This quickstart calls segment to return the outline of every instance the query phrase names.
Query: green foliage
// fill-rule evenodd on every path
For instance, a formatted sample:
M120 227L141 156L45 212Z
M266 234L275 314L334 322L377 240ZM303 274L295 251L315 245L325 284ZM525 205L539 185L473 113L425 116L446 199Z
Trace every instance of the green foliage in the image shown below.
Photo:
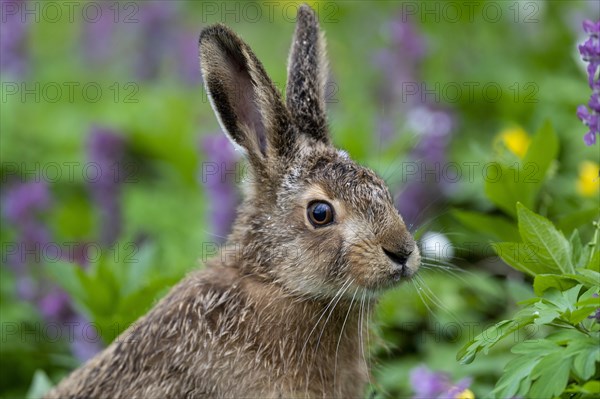
M492 393L498 398L515 397L557 397L563 395L575 395L570 397L590 397L597 393L600 357L600 328L596 313L600 307L600 274L597 270L599 248L598 235L600 225L595 221L596 233L591 242L583 246L576 230L568 241L549 220L531 211L521 204L517 204L518 225L522 243L495 243L494 248L498 254L508 265L533 277L533 286L536 296L520 303L521 309L509 319L500 322L489 328L463 346L456 357L462 363L471 363L479 352L486 353L501 341L523 329L530 328L543 333L540 339L527 340L512 347L510 351L517 356L507 364Z
M523 160L508 164L504 162L497 162L495 172L490 172L486 180L485 193L492 202L510 216L516 216L515 203L521 202L531 209L534 205L539 191L545 179L550 166L557 156L559 148L558 139L550 123L546 122L534 137Z
M107 344L113 340L149 309L156 299L162 295L168 287L174 284L182 277L178 274L172 275L157 272L152 270L156 254L153 246L147 245L142 247L135 255L127 256L103 256L87 270L71 263L57 263L52 265L49 272L64 289L69 293L75 304L89 319Z
M521 23L528 3L498 2L503 18L496 24L481 19L486 2L460 6L460 17L454 22L426 9L443 9L445 4L404 4L400 2L325 2L337 12L320 20L327 36L333 89L327 106L334 143L381 174L396 194L404 188L403 163L420 138L408 125L404 102L391 107L379 91L402 83L389 81L376 61L380 49L398 50L390 25L414 5L423 9L409 17L425 40L425 53L416 79L430 91L442 90L426 98L452 113L457 121L446 160L460 164L477 162L489 164L487 179L480 174L434 192L442 199L443 210L429 215L431 198L418 205L434 220L423 229L448 232L459 258L460 271L443 264L422 266L421 291L412 283L383 296L375 318L382 337L374 352L375 390L384 397L409 397L412 393L408 377L411 369L421 363L452 375L453 381L471 375L476 396L483 397L496 386L495 395L520 394L598 396L597 350L590 348L597 326L589 317L597 303L600 258L589 221L598 215L598 196L585 198L576 193L577 168L582 159L598 160L597 147L584 148L580 137L584 130L573 113L588 91L584 74L572 57L577 33L564 16L585 11L586 2L539 2L538 23ZM214 242L206 215L210 208L196 175L205 155L198 148L199 137L220 131L200 84L182 84L177 71L185 56L169 57L155 80L138 80L132 67L142 47L129 35L144 23L144 16L123 35L123 24L113 24L115 36L108 41L114 48L114 59L91 63L85 59L84 28L81 19L53 21L27 14L30 34L27 41L32 75L16 95L7 95L0 106L0 177L9 176L16 164L27 179L47 165L86 162L86 142L90 126L97 124L114 128L126 139L139 168L133 181L122 184L123 233L118 242L106 249L85 269L75 264L44 261L31 270L31 279L50 279L68 293L77 312L93 323L106 344L142 315L205 254L201 243ZM0 349L0 397L35 397L47 387L47 377L54 383L80 363L67 340L51 341L40 334L45 326L39 308L18 296L16 272L3 264L0 269L0 323L3 327ZM206 15L203 2L175 2L181 13L168 25L192 32L194 52L199 30L208 23L225 22L250 44L279 88L284 89L286 59L293 29L292 6L282 15L280 3L271 14L265 6L261 21L245 21L218 2L221 13ZM44 217L57 243L96 240L101 219L91 202L84 177L78 168L72 178L66 172L50 183L55 205ZM490 149L500 129L517 123L529 132L537 131L523 159ZM67 82L100 84L104 94L98 102L84 101L78 88L73 102L65 95ZM61 85L64 94L57 103L27 93L36 85ZM387 142L377 134L380 118L394 119L394 136ZM496 102L483 98L480 88L486 84L499 85L503 94ZM463 251L460 239L485 245L491 253ZM14 231L3 221L0 236L3 244L15 242ZM440 94L457 84L463 92L455 102ZM129 83L136 84L135 104L123 102ZM458 367L454 354L464 345L460 358L476 362ZM513 272L497 262L489 242ZM467 95L468 82L479 84L473 97ZM114 83L121 89L121 98L115 102ZM514 346L513 335L529 339ZM555 379L547 373L557 367ZM519 8L521 19L513 18Z

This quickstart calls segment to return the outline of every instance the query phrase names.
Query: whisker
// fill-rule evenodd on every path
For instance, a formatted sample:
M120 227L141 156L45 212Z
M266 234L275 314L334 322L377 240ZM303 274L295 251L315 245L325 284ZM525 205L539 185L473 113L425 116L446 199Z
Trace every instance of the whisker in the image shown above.
M337 342L334 361L334 375L333 388L335 392L336 387L337 367L337 359L339 348L342 338L344 331L345 325L347 321L351 311L354 301L354 300L359 289L357 286L354 293L349 307L344 320L340 333L340 335Z
M426 290L422 292L437 306L448 314L456 322L460 323L460 319L451 311L447 308L432 290L428 287L424 281L421 276L415 275L416 278L419 279L422 284L422 287Z
M328 303L313 327L305 341L300 354L300 359L302 359L308 343L312 335L318 326L321 320L327 312L327 311L336 300L336 298L340 299L345 291L352 283L353 279L349 277L342 285ZM308 370L306 378L306 382L305 391L307 397L308 395L309 375L313 364L309 362Z

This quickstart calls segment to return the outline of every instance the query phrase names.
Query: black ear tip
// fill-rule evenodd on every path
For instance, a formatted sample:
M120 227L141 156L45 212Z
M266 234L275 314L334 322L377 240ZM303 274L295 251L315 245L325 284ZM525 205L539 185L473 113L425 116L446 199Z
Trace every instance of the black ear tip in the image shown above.
M298 9L297 17L299 20L302 19L314 19L315 17L315 12L308 4L304 3L303 2Z
M203 41L213 38L217 38L225 36L232 37L233 33L228 27L220 23L216 23L218 24L211 25L203 29L200 34L199 39L199 44L202 44Z

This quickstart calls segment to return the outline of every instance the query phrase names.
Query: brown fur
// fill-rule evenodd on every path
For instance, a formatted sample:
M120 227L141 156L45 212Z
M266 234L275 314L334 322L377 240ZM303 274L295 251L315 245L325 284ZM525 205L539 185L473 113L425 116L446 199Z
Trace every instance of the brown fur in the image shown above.
M300 10L289 62L286 104L249 47L227 27L218 25L203 30L200 40L201 65L209 98L228 137L245 152L253 171L232 232L220 256L209 261L205 270L192 272L139 321L102 352L62 381L47 397L164 398L195 397L265 398L334 397L361 397L369 374L363 340L370 311L378 294L415 273L420 261L418 249L393 205L391 196L383 181L371 171L359 165L331 146L326 127L324 92L325 61L324 44L313 10L304 5ZM335 209L334 223L317 229L308 221L307 206L314 200L328 201Z

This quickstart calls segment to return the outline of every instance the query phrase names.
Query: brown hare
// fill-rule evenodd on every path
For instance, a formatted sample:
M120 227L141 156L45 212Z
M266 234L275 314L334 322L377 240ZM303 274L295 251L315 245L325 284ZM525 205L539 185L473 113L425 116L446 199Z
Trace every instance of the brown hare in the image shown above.
M288 63L288 81L285 102L248 45L227 27L219 24L204 29L199 37L200 58L206 91L223 130L246 157L253 175L246 183L244 200L239 208L234 228L219 256L207 262L205 269L191 272L151 310L106 349L78 369L47 394L47 398L188 398L209 397L245 398L362 397L369 374L363 340L370 311L379 294L413 275L420 265L420 254L415 242L395 208L388 187L372 171L353 162L345 152L332 147L326 120L325 99L326 70L325 45L314 11L305 5L300 8Z

